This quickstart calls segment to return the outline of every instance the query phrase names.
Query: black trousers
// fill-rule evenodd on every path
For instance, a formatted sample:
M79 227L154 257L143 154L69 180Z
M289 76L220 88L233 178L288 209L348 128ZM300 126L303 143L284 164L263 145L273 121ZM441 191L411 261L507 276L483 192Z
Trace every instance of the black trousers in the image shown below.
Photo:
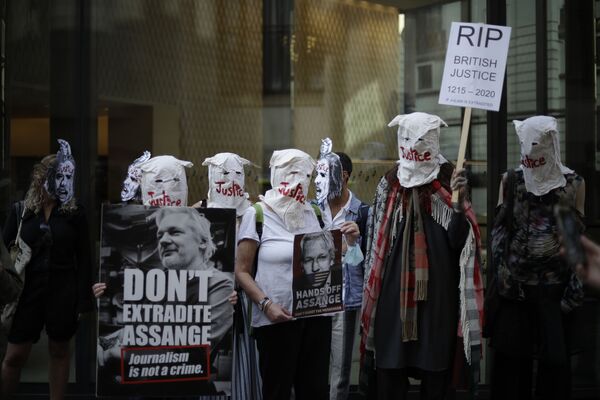
M299 400L328 400L329 396L328 384L331 335L331 317L313 317L256 328L255 333L256 341L259 354L259 364L263 386L263 399L268 400L289 400L292 386L295 391L295 398Z
M408 372L406 369L387 369L377 368L377 400L404 400L408 398L408 391L409 387ZM431 372L427 371L420 371L421 378L420 395L420 400L441 400L445 398L448 390L449 378L448 371Z
M502 400L506 399L517 400L530 400L534 398L532 393L533 379L533 358L516 357L500 352L495 352L491 380L491 400ZM571 383L570 379L571 373L569 364L554 364L539 360L537 368L535 398L542 400L570 400Z
M491 400L513 399L518 400L528 400L533 398L532 388L534 384L533 371L534 360L537 360L537 374L535 378L535 398L545 400L569 400L571 390L571 380L569 327L572 323L573 315L562 313L560 303L564 290L564 285L531 286L523 285L525 301L515 301L502 298L494 326L491 341L492 346L495 350L491 378Z

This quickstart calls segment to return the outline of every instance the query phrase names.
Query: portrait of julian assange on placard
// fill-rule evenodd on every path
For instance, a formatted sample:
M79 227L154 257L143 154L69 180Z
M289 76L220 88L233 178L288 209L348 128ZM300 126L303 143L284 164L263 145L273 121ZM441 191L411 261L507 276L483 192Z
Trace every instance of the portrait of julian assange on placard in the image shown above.
M319 315L343 310L342 287L342 267L341 263L342 243L342 235L340 230L332 230L296 235L294 239L293 278L293 309L292 313L294 317L305 317Z
M235 233L235 209L197 209L185 207L151 207L140 205L104 205L102 215L102 231L100 255L100 280L107 285L105 295L99 298L97 392L98 396L125 396L134 394L145 396L230 395L231 383L233 306L228 299L234 289L233 280Z

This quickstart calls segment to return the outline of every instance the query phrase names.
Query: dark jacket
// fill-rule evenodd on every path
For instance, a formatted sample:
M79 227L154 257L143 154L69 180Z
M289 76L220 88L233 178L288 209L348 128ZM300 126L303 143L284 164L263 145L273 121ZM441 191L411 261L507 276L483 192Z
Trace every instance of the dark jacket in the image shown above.
M58 207L54 207L47 224L42 213L37 214L29 210L24 213L21 237L32 249L32 257L26 268L26 275L34 273L51 273L55 271L72 271L77 276L77 309L80 314L94 309L94 302L91 289L92 285L92 266L89 231L86 217L82 207L78 206L77 210L71 213L62 212ZM6 246L17 237L18 225L17 207L12 207L3 232L3 238Z

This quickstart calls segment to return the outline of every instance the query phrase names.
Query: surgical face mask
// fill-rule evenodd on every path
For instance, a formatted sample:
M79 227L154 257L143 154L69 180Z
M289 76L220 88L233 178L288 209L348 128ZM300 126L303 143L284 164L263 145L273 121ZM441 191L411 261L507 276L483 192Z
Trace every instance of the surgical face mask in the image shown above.
M513 121L521 145L521 166L527 191L539 196L543 195L556 188L562 187L567 183L564 174L574 172L562 165L560 159L560 152L556 120L552 117L542 116L536 116L523 121Z
M141 200L140 185L142 176L142 172L138 165L146 161L151 157L151 153L149 151L145 151L142 156L137 159L128 167L128 171L127 176L122 185L121 198L122 201L125 202L136 199L137 200Z
M420 186L431 182L436 179L441 165L445 160L441 155L439 149L439 127L446 124L439 117L423 113L412 113L412 114L396 117L388 126L399 125L398 132L398 148L399 158L397 175L401 185L406 188Z
M188 193L185 169L193 166L192 162L179 160L171 156L158 156L150 159L140 165L142 172L142 178L141 187L143 204L153 206L187 206L187 197Z
M209 169L209 180L208 207L231 208L235 208L238 215L242 215L246 208L250 206L248 199L249 195L244 190L245 182L244 165L250 164L249 160L244 159L236 154L230 153L220 153L205 160L203 165L208 165Z

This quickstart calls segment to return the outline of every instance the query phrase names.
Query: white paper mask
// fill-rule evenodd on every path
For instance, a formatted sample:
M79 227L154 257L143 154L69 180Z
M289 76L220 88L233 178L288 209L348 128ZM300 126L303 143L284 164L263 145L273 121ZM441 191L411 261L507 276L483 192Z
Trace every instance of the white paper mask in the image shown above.
M270 160L271 180L272 189L268 190L265 195L260 197L284 222L287 228L292 232L304 227L304 210L312 209L307 200L308 190L312 173L316 163L309 155L302 151L295 149L288 149L274 152Z
M521 146L521 166L527 191L539 196L543 195L556 188L565 186L566 182L565 174L574 172L562 164L560 158L560 149L556 119L548 116L535 116L522 121L513 121Z
M187 206L187 197L188 193L185 169L194 166L190 161L183 161L171 156L156 156L140 164L139 167L142 171L142 179L141 183L142 199L144 205L157 206Z
M339 156L332 152L332 141L328 137L322 140L319 159L317 163L316 170L315 184L316 190L316 200L319 205L323 205L325 201L341 196L343 180L342 173L342 165Z
M58 139L59 147L57 154L55 167L49 169L47 178L44 186L51 197L55 198L59 203L64 204L72 200L74 196L75 162L75 161L72 155L69 143L62 139Z
M398 146L399 158L397 175L401 185L406 188L420 186L431 182L438 176L440 165L447 161L439 152L439 142L440 126L448 126L437 116L419 112L405 115L398 115L388 124L389 128L398 124Z
M142 176L142 172L138 165L150 159L151 155L150 151L144 151L143 155L136 159L128 168L127 176L122 185L121 198L122 201L125 202L135 199L136 200L141 200L140 185Z
M208 166L208 171L209 187L207 203L207 207L224 208L235 208L238 216L242 215L246 208L250 206L249 195L244 191L245 181L244 166L252 163L236 154L226 152L217 154L212 157L205 159L202 165Z

